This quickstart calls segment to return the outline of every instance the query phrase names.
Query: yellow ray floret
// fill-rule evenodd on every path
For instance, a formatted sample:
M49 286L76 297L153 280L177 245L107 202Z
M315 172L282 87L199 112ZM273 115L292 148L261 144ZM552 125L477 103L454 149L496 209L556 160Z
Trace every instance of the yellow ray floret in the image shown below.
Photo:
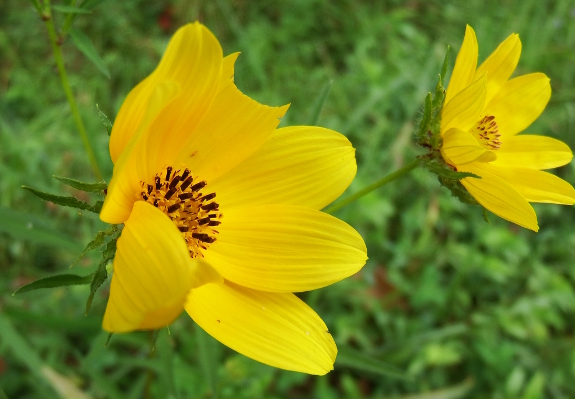
M160 328L169 324L185 309L202 328L228 346L259 361L281 368L314 374L324 374L332 369L337 350L326 326L317 314L292 293L326 286L358 272L367 260L365 242L350 225L320 211L346 190L356 174L355 150L343 135L328 129L303 126L275 130L288 107L271 107L260 104L241 93L232 80L237 53L224 58L218 41L206 27L196 22L179 29L171 40L157 69L130 92L120 110L111 135L110 152L115 167L100 217L105 222L126 224L118 241L110 294L103 325L107 331L116 332Z
M543 73L534 73L509 79L518 63L521 50L521 43L518 35L512 34L477 68L477 41L473 29L467 26L464 40L456 62L446 94L445 105L442 111L441 132L443 143L441 153L445 161L457 171L473 173L481 178L468 177L461 180L462 184L482 206L503 218L531 230L538 231L537 217L529 202L539 202L571 205L575 203L575 191L570 184L553 175L540 170L563 166L571 161L572 153L568 146L559 140L533 135L517 135L532 124L543 111L551 96L549 80Z

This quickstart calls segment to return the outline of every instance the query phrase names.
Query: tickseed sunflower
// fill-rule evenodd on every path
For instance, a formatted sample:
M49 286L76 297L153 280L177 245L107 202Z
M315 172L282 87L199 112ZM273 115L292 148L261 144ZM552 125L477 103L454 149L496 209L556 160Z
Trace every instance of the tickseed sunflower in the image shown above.
M201 328L226 345L247 356L275 367L320 375L332 370L337 351L334 341L322 319L293 293L323 287L356 273L366 262L366 247L360 235L346 223L319 211L339 196L351 182L356 172L355 151L346 137L328 129L304 126L275 129L288 107L270 107L262 105L242 94L233 82L235 54L223 58L221 45L210 31L197 22L180 28L171 39L158 67L129 93L118 114L110 139L110 154L115 166L100 218L107 223L124 223L123 235L118 239L110 295L103 322L104 330L115 332L161 328L172 322L184 309Z
M482 178L467 177L460 180L468 192L484 207L502 218L534 231L538 231L537 217L529 202L555 203L571 205L575 203L575 191L570 184L552 174L541 171L565 165L571 161L572 153L567 145L556 139L534 135L520 135L543 111L550 98L551 90L548 77L542 73L533 73L510 79L520 58L521 44L518 34L511 34L477 69L478 46L473 28L467 26L463 44L458 54L452 76L447 89L441 122L441 134L443 141L441 153L445 161L458 171L472 173Z

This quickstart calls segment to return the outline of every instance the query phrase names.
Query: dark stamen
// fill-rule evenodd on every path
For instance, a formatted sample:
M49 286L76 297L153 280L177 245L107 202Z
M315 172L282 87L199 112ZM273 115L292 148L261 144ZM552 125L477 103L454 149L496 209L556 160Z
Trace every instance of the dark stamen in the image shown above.
M180 204L178 203L176 204L174 204L169 207L168 206L167 212L170 213L175 212L173 211L179 210L180 206Z
M210 222L210 218L208 217L206 218L200 219L198 222L199 225L203 225L208 223Z
M188 226L178 226L178 229L182 232L187 232L189 230Z
M170 165L167 169L166 177L165 180L168 181L170 180L170 176L172 171L172 167Z
M208 201L216 197L216 195L215 193L211 193L211 194L206 195L198 199L201 201Z
M176 187L180 180L180 176L175 176L169 186L170 189L172 189Z
M211 243L215 241L215 239L211 237L207 234L199 233L192 233L192 237L197 239L203 242L210 243Z
M190 176L190 177L183 182L180 188L181 188L182 191L186 190L186 189L193 181L193 177ZM182 179L183 181L183 176Z
M153 189L153 186L151 185L147 185L147 191L148 195L150 195Z
M201 206L202 209L206 211L211 211L219 208L219 204L214 202L213 202L206 205Z
M206 184L206 182L202 181L192 186L192 191L197 191L203 188Z
M146 201L148 200L148 196L146 194L142 194L143 199Z
M210 221L208 225L211 226L217 226L222 223L219 221Z
M155 199L153 205L156 207L158 207L158 199Z
M186 168L181 176L181 179L182 181L186 179L188 176L190 172L190 170Z
M159 190L161 187L161 181L159 177L157 175L155 178L155 184L156 190Z
M194 193L184 193L179 195L180 200L186 200L193 197L194 195Z
M177 188L172 188L166 193L165 198L169 200L177 190Z
M217 214L209 214L208 217L211 218L216 218L217 216Z

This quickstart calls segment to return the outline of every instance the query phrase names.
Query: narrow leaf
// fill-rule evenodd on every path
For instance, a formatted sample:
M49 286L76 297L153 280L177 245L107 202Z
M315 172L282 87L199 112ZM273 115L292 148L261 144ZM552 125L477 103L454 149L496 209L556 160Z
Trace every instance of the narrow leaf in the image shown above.
M17 291L13 293L13 296L19 294L39 289L46 288L52 288L64 286L89 284L92 279L92 275L84 276L80 276L72 274L63 274L59 275L39 279L29 284L20 287Z
M111 135L113 125L112 124L105 114L100 110L98 104L96 104L97 111L100 118L109 136Z
M92 42L87 36L77 29L73 28L69 32L76 47L109 79L110 78L110 74L104 62L99 55Z
M413 379L400 369L392 365L383 362L378 359L375 359L354 349L347 347L340 346L338 348L338 355L336 359L336 364L340 366L344 366L364 372L372 373L405 380L410 380Z
M26 186L21 186L43 200L51 202L58 205L84 210L96 213L99 213L104 202L99 201L93 206L89 205L89 204L74 197L60 196L48 193L43 192L33 188Z
M440 81L443 87L444 85L445 87L445 76L447 72L449 61L449 52L450 48L448 44L447 48L446 53L443 64L440 76Z
M85 9L90 10L94 8L105 1L106 0L86 0L79 6L83 9Z
M481 177L472 173L456 171L448 167L439 164L435 162L428 162L424 165L432 172L443 178L451 180L458 180L469 177L478 178L480 179Z
M94 297L97 290L107 279L108 275L106 267L109 261L113 259L115 255L116 249L116 244L117 240L113 238L107 245L102 255L102 258L98 266L97 270L94 274L91 283L90 290L90 294L87 300L85 314L87 315L91 307L92 302Z
M82 248L79 244L56 229L52 227L52 223L34 216L8 208L0 207L0 232L6 233L16 238L26 240L32 242L61 248L73 251L78 251Z
M108 188L106 182L88 183L82 182L74 179L63 177L53 175L54 178L62 182L67 185L82 191L87 192L100 192Z
M73 14L90 14L93 13L89 10L87 10L82 8L78 8L70 6L60 5L53 5L49 7L52 8L50 9L64 13Z
M82 252L73 263L70 267L72 267L76 264L90 251L98 248L104 245L105 238L110 234L111 234L110 230L106 230L108 231L102 231L98 232L94 239L87 244L87 245Z
M429 130L430 121L431 121L432 102L431 93L428 93L428 94L425 99L423 114L422 119L420 125L420 134L423 135Z
M332 83L333 85L333 80L329 80L331 81L327 82L320 92L313 104L311 110L310 117L308 123L309 126L316 126L318 121L325 102L328 96L331 89Z

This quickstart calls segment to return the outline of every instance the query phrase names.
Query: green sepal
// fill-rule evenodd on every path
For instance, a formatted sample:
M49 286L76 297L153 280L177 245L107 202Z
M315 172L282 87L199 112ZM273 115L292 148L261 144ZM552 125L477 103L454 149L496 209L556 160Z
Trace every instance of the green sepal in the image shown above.
M446 179L438 176L438 180L442 185L450 190L453 197L455 197L464 203L471 205L480 205L475 199L465 188L461 183L457 180Z
M427 168L432 172L445 179L452 180L459 180L467 177L480 178L481 177L472 173L455 171L451 168L444 162L435 160L433 161L429 161L424 163Z
M98 104L96 104L97 111L100 119L104 126L108 134L108 136L110 136L112 131L113 126L109 119L107 117L99 108Z
M73 274L63 274L59 275L42 278L21 287L11 295L16 295L35 290L45 288L52 288L64 286L89 284L93 278L92 274L85 276L81 276Z
M107 236L114 234L116 230L114 225L107 230L98 232L94 239L88 243L82 252L72 264L70 267L72 267L78 263L89 251L99 248L105 244L105 240Z
M486 208L483 208L483 218L485 222L490 223L487 210Z
M108 336L104 346L105 346L106 348L109 343L111 339L113 334L115 333L111 332L110 332Z
M79 190L86 192L101 192L107 189L107 185L105 182L89 183L79 181L74 179L63 177L53 175L54 178L58 180L67 185Z
M87 300L85 314L87 315L91 307L92 302L94 297L97 290L106 280L108 276L107 267L108 262L112 260L115 256L116 250L116 243L118 239L114 238L107 244L102 256L101 260L96 271L93 276L90 287L90 292L89 296Z
M447 72L449 61L449 52L450 48L448 44L447 48L446 53L444 60L440 76L440 80L443 86L445 86L445 76Z
M26 186L22 186L22 188L27 190L38 197L46 201L48 201L58 205L84 210L96 213L100 213L101 209L103 205L103 201L99 201L93 206L84 201L82 201L74 197L65 196L61 196L48 193Z

